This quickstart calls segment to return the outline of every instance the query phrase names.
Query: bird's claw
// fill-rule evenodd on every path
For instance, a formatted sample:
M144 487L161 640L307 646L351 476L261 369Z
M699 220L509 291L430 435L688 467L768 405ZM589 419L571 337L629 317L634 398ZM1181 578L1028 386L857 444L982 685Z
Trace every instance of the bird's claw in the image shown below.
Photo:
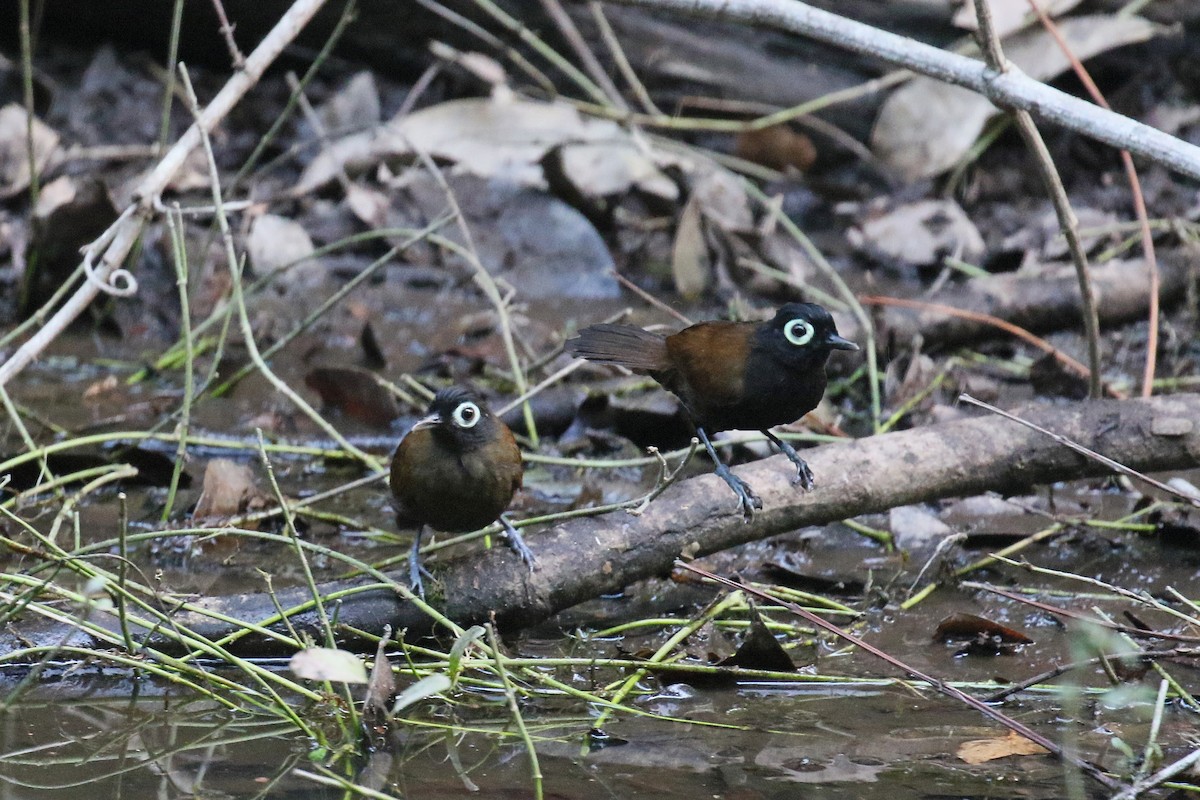
M422 574L426 570L416 561L410 563L409 571L410 587L413 592L424 601L425 595L424 584L422 578Z
M504 527L504 532L508 545L518 556L532 573L536 560L536 558L515 527L505 518L501 517L500 521Z
M518 556L532 573L536 559L533 553L520 537L515 538L510 535L507 537L509 546Z
M768 431L762 432L779 447L781 451L797 469L797 473L791 485L799 484L805 491L811 491L816 484L812 470L805 461L791 445Z
M797 475L792 480L793 485L799 484L805 491L811 491L815 485L814 475L807 464L801 458L797 464Z
M763 504L761 499L744 480L732 473L727 465L721 464L715 472L734 492L738 499L739 509L745 521L750 521L755 511L763 509Z

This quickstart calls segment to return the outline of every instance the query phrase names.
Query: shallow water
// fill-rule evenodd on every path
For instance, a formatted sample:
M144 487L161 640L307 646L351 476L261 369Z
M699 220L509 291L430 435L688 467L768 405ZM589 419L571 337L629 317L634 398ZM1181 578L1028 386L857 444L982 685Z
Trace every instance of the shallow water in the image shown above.
M721 688L690 687L673 674L647 677L631 702L646 716L621 712L603 726L604 739L588 737L599 708L543 691L523 700L521 710L536 745L547 797L574 798L1055 798L1066 796L1064 768L1046 755L1012 756L971 767L955 754L964 741L1004 737L1004 729L927 688L871 681L899 677L895 669L826 637L801 642L788 636L802 673L826 682L747 682ZM334 757L278 718L231 710L129 670L75 663L48 665L4 711L0 752L0 798L78 798L84 789L108 797L341 797L341 790L310 777L328 764L360 784L413 798L461 797L476 786L480 796L532 797L531 765L501 696L474 689L416 705L370 758ZM987 592L942 588L908 611L898 607L909 591L944 573L930 546L900 554L838 525L780 536L704 560L718 572L763 579L762 564L783 563L802 573L859 587L840 599L862 613L858 619L832 617L875 645L939 679L1002 687L1076 658L1085 635L1047 613ZM146 446L162 456L149 485L122 485L134 540L126 553L142 578L178 593L217 594L262 590L266 571L277 588L302 582L303 572L292 549L240 537L137 538L183 525L199 494L204 462L218 454L252 465L263 479L256 450L194 449L186 466L193 485L181 491L170 525L159 522L174 444ZM710 591L656 579L571 610L509 643L515 656L625 657L653 652L674 630L671 626L598 639L587 633L641 617L673 616L684 621L715 595ZM1172 541L1127 531L1077 527L1021 553L1031 561L1162 596L1167 587L1195 587L1200 553L1186 536ZM12 394L21 406L74 431L138 430L178 402L178 389L166 383L118 386L91 403L79 403L80 392L104 373L80 362L98 355L89 342L79 342L77 357L47 359L27 372ZM1124 769L1117 737L1139 753L1146 738L1156 677L1150 672L1133 695L1027 693L1005 703L1002 709L1056 741L1075 741L1081 755L1119 772ZM958 567L1051 524L1046 512L1114 520L1133 511L1135 496L1099 484L1056 487L1019 500L1037 513L1010 506L1004 513L930 508L969 539L946 555ZM305 538L372 563L406 553L408 532L397 532L383 484L355 489L322 508L340 517L301 519ZM1091 614L1098 608L1118 618L1127 605L1089 586L994 565L971 578ZM938 621L955 613L977 614L1026 632L1035 642L994 656L960 655L961 645L933 641ZM282 493L299 498L343 484L361 473L336 462L278 454L270 458ZM58 543L71 547L115 540L122 511L118 492L107 486L81 499L78 524L61 528ZM252 443L253 411L270 404L260 384L198 410L195 426ZM1171 703L1165 711L1160 738L1168 759L1181 754L1193 717ZM17 510L38 530L48 530L63 500L50 494ZM337 422L382 458L396 434ZM528 514L551 493L537 493L538 480L560 491L576 477L546 470L534 477ZM591 691L620 676L560 669L559 678ZM1092 666L1057 680L1096 689L1107 683L1100 666ZM317 556L310 562L318 581L342 573L340 564ZM6 697L29 672L13 668L3 676ZM24 450L16 432L6 425L5 453ZM1175 626L1164 614L1137 612L1148 625ZM0 554L8 571L28 566L26 556ZM1171 672L1195 692L1193 671L1170 665ZM302 428L284 438L311 443L314 436ZM882 515L860 521L886 530L890 520ZM123 376L137 363L130 357L115 371ZM772 621L791 622L786 612L771 610ZM328 715L331 707L305 708L305 714ZM120 460L107 445L91 451Z

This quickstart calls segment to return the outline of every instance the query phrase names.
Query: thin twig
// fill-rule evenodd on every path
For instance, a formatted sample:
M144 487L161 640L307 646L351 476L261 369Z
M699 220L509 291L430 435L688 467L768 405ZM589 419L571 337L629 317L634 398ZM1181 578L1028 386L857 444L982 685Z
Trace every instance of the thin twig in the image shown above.
M207 106L203 113L133 190L134 201L106 231L89 247L84 262L89 262L103 249L103 254L90 279L80 287L47 322L44 326L0 365L0 386L4 385L30 363L82 313L112 279L122 274L121 265L139 239L143 225L154 211L161 192L182 166L188 156L200 143L200 130L210 131L220 123L324 4L325 0L296 0L293 4L247 59L243 69L235 73Z
M245 64L245 58L238 47L234 38L235 25L231 24L225 11L222 0L212 0L213 5L219 21L219 32L221 33L231 57L232 64L235 69L241 69Z
M755 117L746 127L747 131L762 130L765 126L759 120L776 118L778 114L791 111L791 109L781 109L776 105L756 101L702 96L685 96L679 100L679 109L694 108L743 115L749 114ZM870 149L852 135L836 125L813 114L809 113L791 117L787 122L792 122L828 138L865 163L878 165L879 161ZM786 125L785 121L776 125Z
M537 752L520 710L515 688L504 664L504 656L494 626L490 623L485 626L489 645L493 655L496 672L501 681L512 718L525 747L530 764L534 789L535 800L542 800L544 794L543 777Z
M501 293L496 281L480 260L468 222L443 172L433 159L424 151L416 150L417 155L443 192L463 239L463 246L453 246L448 242L443 242L444 246L450 247L466 261L473 271L474 281L492 305L496 313L499 330L512 374L512 380L519 395L524 395L528 390L527 378L515 346L507 299ZM537 431L531 407L527 401L523 407L523 416L528 436L536 448L538 443Z
M1133 800L1147 791L1168 781L1177 775L1190 769L1200 761L1200 748L1197 748L1187 755L1160 770L1147 778L1139 780L1121 792L1113 796L1111 800Z
M1142 123L1101 108L1035 80L1015 69L1000 75L979 60L959 55L807 5L799 0L615 0L624 5L650 8L657 12L672 11L733 20L780 29L805 36L893 65L976 91L1000 106L1028 110L1041 118L1159 163L1171 170L1200 180L1200 148Z
M1144 196L1136 167L1128 149L1122 147L1119 152L1130 188L1135 212L1138 221L1144 258L1149 268L1150 276L1150 298L1148 316L1147 352L1144 368L1141 396L1148 397L1152 395L1158 345L1159 295L1160 274ZM1079 78L1096 104L1107 110L1112 110L1106 99L1084 66L1073 52L1058 27L1033 0L1027 0L1033 11L1067 57L1074 72Z
M1060 364L1083 377L1089 377L1089 368L1043 339L1023 328L993 315L962 309L944 304L910 299L868 295L859 298L860 302L869 305L882 305L933 311L955 317L982 323L1004 331L1053 356ZM1105 393L1113 397L1123 400L1125 394L1108 384L1104 384Z
M237 310L244 344L251 360L269 383L340 446L373 472L383 469L380 461L352 444L289 385L275 374L264 361L257 345L244 298L242 264L235 251L227 216L224 210L220 177L207 129L202 128L199 134L206 157L212 184L212 192L218 226L225 248L225 253L232 279L233 302ZM202 112L185 66L181 62L180 71L182 80L193 114L200 120Z
M590 48L571 18L558 0L539 0L540 4L574 52L593 81L606 92L612 105L622 111L628 111L629 108L620 92Z
M40 179L38 171L38 158L35 137L35 125L34 90L32 56L33 45L30 18L30 10L31 0L20 0L19 9L19 34L21 54L23 97L25 116L25 140L27 160L26 167L29 171L30 206L36 206L38 200Z
M1006 686L1005 688L983 698L987 703L998 703L1012 696L1072 671L1098 665L1102 659L1099 655L1085 660L1059 665L1030 677L1017 683ZM1122 654L1122 658L1137 658L1145 660L1156 659L1167 659L1177 657L1196 657L1200 652L1190 648L1172 648L1165 650L1140 650L1135 653Z
M625 53L603 10L603 5L597 0L590 0L588 6L601 37L622 76L645 110L650 114L661 115L661 111L654 102L646 88L634 70Z
M797 604L782 600L756 588L718 575L678 559L674 565L734 590L739 590L782 607L813 625L828 632L897 668L907 676L923 681L939 693L961 702L1048 750L1058 758L1080 770L1108 789L1116 789L1120 785L1096 766L1065 751L1060 745L982 701L945 682L923 672L870 644Z
M509 58L549 96L556 96L557 89L553 81L537 67L520 51L514 47L509 46L497 36L475 22L452 10L436 0L416 0L416 2L428 10L480 39L499 52L503 52Z
M987 583L972 581L965 581L959 585L963 588L980 590L992 593L1010 600L1042 611L1051 615L1065 617L1094 625L1141 639L1158 639L1193 644L1200 644L1200 637L1155 630L1148 630L1112 622L1069 609L1041 602L1022 595Z
M1011 114L1026 145L1033 155L1044 185L1049 195L1074 264L1080 290L1082 310L1088 346L1089 368L1088 372L1089 396L1094 399L1102 397L1099 319L1096 304L1096 295L1090 277L1087 259L1078 230L1078 222L1055 164L1029 111L1013 109ZM991 68L1003 74L1012 67L1004 57L1000 40L992 22L990 2L975 2L976 13L984 51ZM1157 299L1157 284L1152 289L1152 308Z
M304 580L310 591L318 619L326 638L325 647L336 648L336 639L332 625L319 591L311 566L304 550L300 545L300 535L295 526L294 516L274 474L273 465L267 452L261 428L256 428L255 432L259 447L259 457L272 492L278 506L282 511L287 536L291 541L298 560Z
M621 285L652 306L673 317L687 326L693 325L694 321L637 285L619 272L613 269L612 274Z
M184 222L176 202L165 216L172 249L172 263L174 267L180 306L180 332L184 347L184 388L176 431L179 437L172 474L159 522L164 524L170 519L187 456L187 444L191 421L191 409L195 394L195 362L194 343L191 331L191 311L188 290L188 270L187 249L184 237Z
M507 30L560 70L564 75L587 94L595 102L606 108L612 108L611 102L604 91L587 76L551 47L521 21L509 14L492 0L471 0L479 9L490 16ZM424 3L434 0L418 0Z
M163 95L158 142L150 155L157 155L166 149L170 132L171 111L175 96L176 64L178 59L184 0L174 0L166 66L163 76Z
M1193 495L1183 492L1124 465L1095 451L1083 446L1060 434L1051 431L964 393L959 396L959 401L973 405L1022 425L1051 438L1060 444L1086 457L1096 461L1123 475L1140 480L1164 492L1200 509L1200 500Z

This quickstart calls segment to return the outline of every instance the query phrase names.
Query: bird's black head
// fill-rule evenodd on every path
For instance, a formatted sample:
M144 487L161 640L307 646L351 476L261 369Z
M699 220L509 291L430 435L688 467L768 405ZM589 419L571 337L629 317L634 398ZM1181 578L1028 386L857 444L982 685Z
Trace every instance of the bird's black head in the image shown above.
M500 422L479 397L469 390L461 387L449 387L438 392L428 408L427 415L414 425L413 430L429 429L442 440L453 444L462 450L468 450L486 443L490 440Z
M809 303L788 303L781 307L770 321L758 328L758 343L772 354L790 364L807 364L822 365L832 350L859 350L858 345L838 335L835 322L827 310L820 305Z

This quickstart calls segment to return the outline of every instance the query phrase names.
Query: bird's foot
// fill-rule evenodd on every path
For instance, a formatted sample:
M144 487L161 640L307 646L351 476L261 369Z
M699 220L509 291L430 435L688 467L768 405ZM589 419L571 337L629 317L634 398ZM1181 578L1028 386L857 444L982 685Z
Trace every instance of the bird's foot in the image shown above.
M739 503L739 508L745 521L751 521L755 510L761 510L763 506L762 500L755 493L749 484L736 475L724 464L719 464L715 470L715 474L728 484L737 496Z
M424 601L425 595L424 584L422 576L429 577L432 581L433 577L423 565L419 550L420 550L420 535L415 540L410 553L409 570L410 586L413 592Z
M505 518L501 516L500 521L504 527L504 531L507 542L509 546L519 557L531 572L533 571L536 558L515 527Z
M423 600L425 597L425 591L422 577L422 573L428 574L420 564L415 560L410 562L409 568L410 586L413 592Z
M814 476L811 469L803 459L796 454L794 458L789 454L789 459L797 468L797 474L792 480L793 485L799 484L806 491L810 491L814 488L815 484Z
M815 485L814 476L811 469L806 462L799 454L792 445L768 431L762 431L766 436L778 446L781 451L797 469L797 475L792 481L793 485L798 484L806 491L811 491Z

